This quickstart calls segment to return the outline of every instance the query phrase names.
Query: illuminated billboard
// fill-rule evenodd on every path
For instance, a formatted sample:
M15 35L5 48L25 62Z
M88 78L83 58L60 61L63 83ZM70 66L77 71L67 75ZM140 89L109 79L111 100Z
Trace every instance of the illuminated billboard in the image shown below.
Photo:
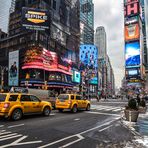
M61 72L67 74L72 75L71 70L70 64L67 62L70 62L65 60L67 59L61 59L65 62L61 63L60 63L59 59L56 53L45 49L46 48L36 47L31 47L30 49L26 50L23 61L22 63L23 63L22 69L40 69L44 70L51 71ZM67 63L67 66L66 66L62 63Z
M125 62L126 66L126 67L139 66L140 64L140 44L137 40L137 42L127 43L125 45L125 50L126 64Z
M125 41L134 40L135 39L139 39L140 35L139 26L138 24L131 24L126 26L125 27Z
M73 82L80 83L81 77L80 72L76 71L73 71L73 77L72 78Z
M34 8L30 8L24 7L22 9L22 26L27 29L36 30L43 30L43 31L47 29L49 29L50 20L49 18L49 14L47 10L38 9Z
M79 57L80 55L80 60L85 66L90 67L91 67L91 69L99 67L98 66L98 50L96 46L92 45L81 45L80 48L80 52Z
M9 52L9 86L18 86L19 71L19 51L17 50L18 51Z
M139 16L134 16L132 17L125 17L125 25L134 24L132 23L137 23L139 18L137 17Z
M125 17L133 16L139 14L140 13L139 6L139 2L135 1L136 2L129 3L124 7L124 11Z

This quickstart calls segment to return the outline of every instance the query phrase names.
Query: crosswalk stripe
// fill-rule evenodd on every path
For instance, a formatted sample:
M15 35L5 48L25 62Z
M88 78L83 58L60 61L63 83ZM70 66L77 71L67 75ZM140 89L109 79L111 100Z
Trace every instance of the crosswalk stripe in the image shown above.
M11 139L22 136L21 134L19 135L15 135L13 136L0 139L0 141L2 141L6 140Z
M17 133L13 133L11 134L0 136L0 139L7 137L13 136L18 134Z
M3 135L13 133L11 132L4 132L0 133L0 135Z
M100 106L96 105L93 105L91 108L91 109L95 109L101 111L101 110L106 111L112 111L116 112L121 110L121 107L110 106L106 106L98 105Z

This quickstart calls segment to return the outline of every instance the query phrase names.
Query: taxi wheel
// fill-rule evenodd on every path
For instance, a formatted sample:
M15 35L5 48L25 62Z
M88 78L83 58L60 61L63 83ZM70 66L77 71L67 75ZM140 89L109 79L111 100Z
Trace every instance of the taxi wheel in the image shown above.
M88 104L86 108L86 111L90 111L90 104Z
M74 105L71 111L74 113L78 112L77 111L77 105Z
M21 119L23 115L23 114L21 110L22 109L16 109L12 112L11 119L15 121L16 121Z
M43 115L45 116L49 116L51 111L50 107L45 107L43 110Z

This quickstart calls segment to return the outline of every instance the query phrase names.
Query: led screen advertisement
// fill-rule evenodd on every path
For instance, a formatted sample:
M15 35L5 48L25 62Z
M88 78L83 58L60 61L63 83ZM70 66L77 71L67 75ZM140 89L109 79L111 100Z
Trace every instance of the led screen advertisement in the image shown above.
M126 67L139 66L140 64L140 44L137 40L137 42L127 43L125 45L125 52L126 64L125 62L126 66Z
M19 51L17 50L18 51L9 52L9 86L18 86L19 72Z
M139 39L140 38L140 34L139 25L137 24L129 24L131 25L126 25L125 28L125 41L134 40L135 39Z
M23 7L22 10L22 26L27 29L36 30L41 30L45 31L43 30L49 29L50 20L48 11L47 10L32 8Z
M62 65L63 64L59 63L59 59L56 53L45 49L46 48L36 47L31 47L30 49L26 50L23 61L23 64L22 69L40 69L49 71L53 71L62 72L66 74L70 74L71 76L71 67L69 66ZM65 64L66 62L67 64L68 65L68 64L66 60L65 62L65 59L63 59Z
M80 83L81 77L80 72L76 71L73 71L73 77L72 78L73 82Z
M80 57L79 57L81 62L86 66L91 68L92 69L98 68L98 51L96 46L90 45L81 45L80 48Z

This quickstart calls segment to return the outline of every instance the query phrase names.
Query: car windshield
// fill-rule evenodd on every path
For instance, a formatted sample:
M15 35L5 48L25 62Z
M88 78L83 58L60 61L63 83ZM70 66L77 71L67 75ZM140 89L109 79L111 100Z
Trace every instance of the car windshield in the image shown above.
M0 102L4 102L6 98L6 95L2 94L0 94Z
M61 100L68 100L69 99L69 95L59 95L58 99Z

